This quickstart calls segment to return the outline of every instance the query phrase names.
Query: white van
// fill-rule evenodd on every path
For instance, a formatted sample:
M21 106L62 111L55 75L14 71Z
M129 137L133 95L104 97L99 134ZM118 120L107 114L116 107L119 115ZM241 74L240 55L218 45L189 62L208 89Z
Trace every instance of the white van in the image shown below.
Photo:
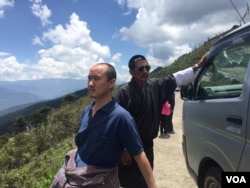
M247 24L234 30L215 43L209 51L207 61L204 67L197 71L194 82L186 86L181 88L181 97L184 101L183 106L183 150L188 170L200 188L218 188L222 187L222 172L239 172L246 171L250 172L250 114L250 68L249 64L250 60L250 24Z

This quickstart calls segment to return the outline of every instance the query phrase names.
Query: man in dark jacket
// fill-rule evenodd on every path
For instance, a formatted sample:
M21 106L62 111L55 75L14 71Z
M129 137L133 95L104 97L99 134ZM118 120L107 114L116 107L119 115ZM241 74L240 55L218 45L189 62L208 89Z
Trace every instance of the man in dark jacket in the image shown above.
M148 79L149 77L150 65L145 57L141 55L135 55L130 59L128 64L130 73L132 76L131 82L125 84L118 89L116 96L116 101L129 112L135 120L140 136L142 140L145 152L153 169L154 158L153 143L153 139L157 137L159 128L161 109L165 101L170 99L176 88L178 86L184 85L192 81L194 77L194 72L198 70L205 62L207 52L196 65L173 74L174 75L168 75L162 78L156 78ZM127 188L142 188L147 187L145 182L136 164L125 148L119 166L119 179L122 187Z

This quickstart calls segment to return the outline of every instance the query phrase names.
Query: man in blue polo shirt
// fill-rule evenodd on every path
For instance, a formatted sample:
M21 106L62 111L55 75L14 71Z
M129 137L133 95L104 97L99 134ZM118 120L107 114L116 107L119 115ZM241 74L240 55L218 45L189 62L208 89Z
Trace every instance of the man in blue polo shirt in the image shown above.
M110 170L105 179L101 184L95 187L119 188L119 183L117 165L123 151L125 147L131 155L134 156L135 161L137 162L141 172L147 183L148 187L152 188L156 187L155 181L151 167L143 149L142 142L139 135L134 121L131 115L115 101L111 94L116 81L116 71L112 65L105 63L100 63L95 65L90 69L88 77L88 89L90 97L94 99L94 100L84 111L81 118L81 123L78 134L76 136L75 141L77 146L76 163L77 168L92 166L96 166L96 174L104 169ZM123 164L126 165L126 160Z

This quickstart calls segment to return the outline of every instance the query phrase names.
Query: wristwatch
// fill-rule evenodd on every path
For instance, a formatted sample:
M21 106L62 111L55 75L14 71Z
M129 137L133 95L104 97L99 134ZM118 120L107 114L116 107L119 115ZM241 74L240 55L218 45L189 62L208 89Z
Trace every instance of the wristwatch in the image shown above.
M199 68L199 65L197 64L195 64L192 68L195 73Z

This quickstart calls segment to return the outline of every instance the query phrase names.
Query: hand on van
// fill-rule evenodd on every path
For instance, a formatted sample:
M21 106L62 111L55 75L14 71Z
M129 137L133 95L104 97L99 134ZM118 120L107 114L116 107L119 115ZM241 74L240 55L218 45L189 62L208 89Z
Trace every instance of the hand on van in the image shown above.
M206 52L202 57L197 64L194 64L196 65L192 67L192 68L194 72L198 70L199 68L203 67L206 61L208 54L208 52Z

